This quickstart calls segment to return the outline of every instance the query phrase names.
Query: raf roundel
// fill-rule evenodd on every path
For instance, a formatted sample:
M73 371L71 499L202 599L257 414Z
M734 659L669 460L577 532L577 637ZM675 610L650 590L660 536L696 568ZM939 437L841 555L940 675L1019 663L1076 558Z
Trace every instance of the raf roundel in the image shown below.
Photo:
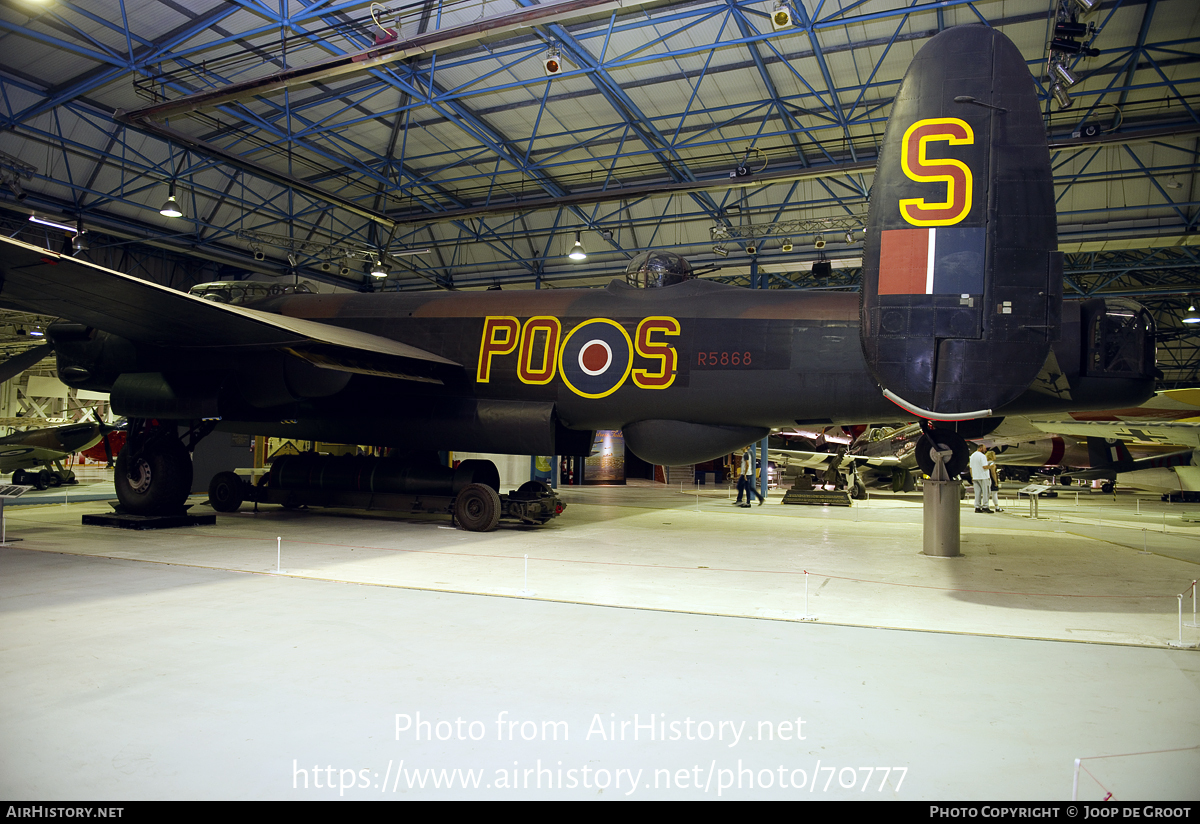
M592 319L579 324L565 338L559 363L562 378L570 390L584 398L602 398L614 392L627 380L632 364L632 343L627 332L620 324L608 319Z

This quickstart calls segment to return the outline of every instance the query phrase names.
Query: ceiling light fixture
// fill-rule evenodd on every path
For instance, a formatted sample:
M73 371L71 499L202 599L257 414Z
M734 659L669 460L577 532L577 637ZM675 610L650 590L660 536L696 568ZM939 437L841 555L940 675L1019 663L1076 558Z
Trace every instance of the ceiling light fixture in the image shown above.
M388 277L388 272L381 259L377 258L374 261L370 271L371 276L377 279L384 279Z
M822 234L818 234L815 238L813 244L815 249L822 249L826 247L826 242Z
M729 253L724 245L718 244L712 248L713 253L722 258L727 257Z
M845 242L848 244L853 244L855 241L855 235L853 230L848 230L845 234Z
M182 216L183 214L176 200L174 192L174 186L172 183L169 190L169 197L160 210L161 215L171 218L177 218Z
M577 231L575 234L575 242L569 254L569 258L575 261L582 261L586 259L587 255L581 243L581 232Z
M781 250L784 252L789 252L793 251L794 246L790 238L785 238L781 246Z
M1198 313L1193 299L1189 304L1187 313L1182 320L1183 323L1188 324L1193 324L1200 323L1200 311Z
M34 214L29 217L29 221L34 223L72 233L76 231L76 227L68 224L63 223L40 215Z

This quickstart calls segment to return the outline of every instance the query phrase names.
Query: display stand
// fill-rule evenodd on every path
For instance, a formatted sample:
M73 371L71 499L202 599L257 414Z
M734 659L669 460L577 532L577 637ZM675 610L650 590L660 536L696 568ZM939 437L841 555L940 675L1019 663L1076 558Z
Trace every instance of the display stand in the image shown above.
M946 463L953 455L952 450L939 451L936 446L929 451L934 463L934 470L930 478L923 483L923 554L936 557L960 557L960 529L961 483L957 480L951 480L946 470Z
M216 525L216 514L192 515L187 512L190 506L181 506L177 512L167 514L149 515L136 515L125 512L117 501L109 501L115 512L106 514L88 514L82 516L82 525L113 527L134 530L162 529L189 526L201 526Z

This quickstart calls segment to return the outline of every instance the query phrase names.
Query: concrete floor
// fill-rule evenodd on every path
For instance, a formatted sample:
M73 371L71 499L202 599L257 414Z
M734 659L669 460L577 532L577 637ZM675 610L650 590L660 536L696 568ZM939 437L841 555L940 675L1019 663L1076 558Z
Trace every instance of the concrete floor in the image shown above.
M1039 521L1029 520L1027 502L990 516L962 510L963 558L922 556L920 498L879 494L850 509L792 506L732 507L727 491L634 484L625 488L569 489L565 515L543 528L505 527L484 535L450 528L446 518L264 509L221 517L215 527L140 533L80 526L80 515L106 509L96 501L9 509L7 528L21 542L0 551L1 630L0 794L47 799L234 798L789 798L990 799L1068 800L1075 758L1083 758L1080 799L1197 800L1200 792L1200 652L1170 646L1197 644L1200 629L1179 625L1177 593L1188 592L1183 621L1191 621L1190 586L1200 563L1200 527L1180 518L1200 505L1172 505L1127 493L1042 500Z

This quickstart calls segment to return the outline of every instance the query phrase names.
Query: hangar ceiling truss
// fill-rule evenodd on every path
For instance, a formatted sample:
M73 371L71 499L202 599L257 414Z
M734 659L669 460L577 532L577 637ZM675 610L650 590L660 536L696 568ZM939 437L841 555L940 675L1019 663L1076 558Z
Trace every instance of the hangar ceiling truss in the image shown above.
M1051 142L1068 294L1156 294L1177 308L1200 284L1194 241L1200 214L1196 158L1200 148L1200 8L1191 0L1107 0L1078 20L1093 27L1083 40L1098 56L1074 55L1066 64L1079 79L1066 110L1055 101L1045 72L1057 3L1044 0L792 0L783 4L792 25L772 26L776 0L562 0L453 0L371 5L357 0L116 0L0 0L0 203L11 217L38 211L89 229L89 257L109 260L147 245L207 260L221 276L297 276L357 290L591 285L619 275L631 257L647 249L678 251L709 277L776 288L855 288L863 233L847 237L841 227L864 215L890 102L912 57L928 38L947 26L981 23L1002 29L1021 49L1037 85ZM392 274L382 282L368 276L366 258L342 255L344 249L384 251ZM838 227L818 253L812 232L783 234L823 223ZM172 187L185 216L165 218L158 211ZM821 254L844 263L816 276L805 268ZM590 257L582 264L565 257L578 232ZM734 239L718 255L713 231ZM737 239L756 238L754 255ZM553 55L561 72L546 72Z

